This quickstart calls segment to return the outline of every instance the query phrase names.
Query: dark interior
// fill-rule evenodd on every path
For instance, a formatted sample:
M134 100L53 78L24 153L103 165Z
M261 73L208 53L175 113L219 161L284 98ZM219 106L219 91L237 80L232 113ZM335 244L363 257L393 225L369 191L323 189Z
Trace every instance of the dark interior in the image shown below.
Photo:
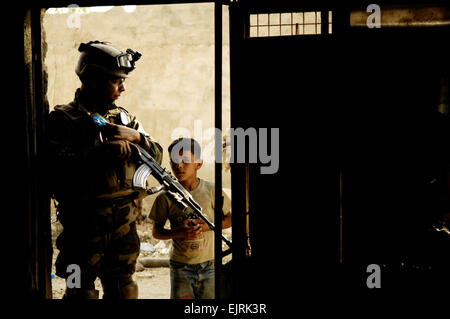
M341 8L321 1L294 6L281 1L271 5L267 1L225 1L230 6L231 68L231 105L232 127L280 128L280 168L274 175L260 175L260 164L233 164L232 169L233 211L246 212L246 190L248 185L251 256L246 255L245 214L233 214L233 262L224 269L226 298L266 300L297 296L287 289L306 291L366 291L367 265L379 264L383 271L382 288L438 288L449 283L449 238L443 233L430 231L433 220L443 208L442 189L429 182L435 179L440 183L449 166L449 117L438 110L442 79L449 71L449 26L409 27L371 29L349 27L348 16L353 7L364 8L358 2ZM22 266L13 281L20 294L39 299L51 297L50 275L51 257L49 226L49 200L41 168L45 157L45 78L42 69L40 27L40 8L69 5L68 1L42 1L19 6L9 27L13 52L21 52L24 43L24 56L19 55L15 70L19 80L11 84L18 101L9 117L19 119L12 127L20 138L13 143L23 177L7 171L8 179L14 182L12 199L18 204L14 217L21 227L15 235L19 240L11 250ZM333 11L333 33L313 36L298 36L247 38L248 14L256 12L277 12L306 11L315 10ZM98 5L98 1L79 1L79 5ZM400 5L407 6L414 4L404 0ZM250 169L246 185L246 167ZM119 6L122 1L110 1ZM142 4L153 1L135 1Z

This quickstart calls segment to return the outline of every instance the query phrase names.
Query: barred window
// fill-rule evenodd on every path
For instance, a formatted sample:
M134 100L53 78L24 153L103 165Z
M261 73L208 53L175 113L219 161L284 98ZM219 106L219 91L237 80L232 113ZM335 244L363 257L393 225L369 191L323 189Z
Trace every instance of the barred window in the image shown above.
M322 26L321 11L311 11L309 12L299 12L277 13L266 13L250 14L249 25L250 28L249 33L249 37L262 37L281 36L304 35L316 35L322 33ZM332 30L332 19L331 21L332 12L328 11L328 33L331 34Z

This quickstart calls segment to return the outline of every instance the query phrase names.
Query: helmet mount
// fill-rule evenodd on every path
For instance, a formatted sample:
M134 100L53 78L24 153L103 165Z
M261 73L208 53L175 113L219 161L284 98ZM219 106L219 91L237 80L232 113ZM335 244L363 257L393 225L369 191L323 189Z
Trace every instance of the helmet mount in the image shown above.
M108 42L96 41L88 41L90 42L80 44L78 51L81 53L79 59L78 64L75 70L78 76L82 79L91 71L101 72L108 75L121 78L125 78L128 77L128 73L132 71L136 68L135 63L137 61L141 58L142 53L128 48L125 53L114 47Z

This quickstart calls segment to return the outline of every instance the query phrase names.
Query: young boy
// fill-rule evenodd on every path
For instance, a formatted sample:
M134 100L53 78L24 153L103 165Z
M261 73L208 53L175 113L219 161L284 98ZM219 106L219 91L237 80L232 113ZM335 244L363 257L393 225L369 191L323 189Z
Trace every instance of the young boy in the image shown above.
M164 240L173 239L170 259L171 299L214 299L214 234L205 222L200 219L193 219L184 212L163 192L155 200L149 216L154 222L153 231L154 238ZM186 190L189 191L202 208L205 216L214 223L214 184L197 177L197 172L201 167L203 163L201 159L201 149L198 142L190 138L179 138L171 143L168 149L170 156L170 162L173 173ZM222 228L229 228L231 224L231 203L228 196L222 191L224 198ZM170 222L170 229L163 228L168 218Z

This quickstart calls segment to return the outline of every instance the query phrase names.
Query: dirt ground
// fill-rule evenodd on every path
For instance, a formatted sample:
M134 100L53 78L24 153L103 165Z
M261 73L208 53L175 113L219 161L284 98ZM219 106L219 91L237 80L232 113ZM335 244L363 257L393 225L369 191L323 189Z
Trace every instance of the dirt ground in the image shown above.
M147 268L138 263L133 278L138 284L139 290L139 299L168 299L170 296L170 286L169 267ZM165 241L164 245L160 244L158 246L159 241L151 237L151 225L148 220L137 225L138 233L142 243L148 243L156 247L157 251L154 253L147 252L142 250L139 257L168 257L168 250L170 241ZM62 299L66 285L65 279L52 275L52 283L53 299ZM95 283L97 289L100 293L100 298L102 298L103 293L101 283L98 278ZM54 246L52 274L54 274L55 270L54 263L58 254L58 250Z
M170 296L169 268L165 267L159 268L145 268L143 271L134 273L134 280L138 283L139 291L139 299L168 299ZM52 280L53 299L61 299L64 293L65 287L65 280L56 276ZM100 280L97 279L96 283L96 289L100 291L100 297L101 299L103 294Z
M152 225L148 218L136 225L141 242L141 250L133 279L138 283L139 291L139 299L170 299L170 276L168 267L155 267L150 268L142 266L139 262L139 258L146 257L169 257L170 241L160 241L155 239L151 236L152 230ZM62 299L66 285L65 279L59 277L55 275L55 268L54 264L59 251L54 245L53 257L52 278L52 283L53 299ZM60 223L52 221L52 236L54 241L61 228ZM145 250L142 243L147 243L151 245L157 250L153 253ZM95 283L97 289L100 293L100 299L103 294L101 283L98 278ZM224 231L225 236L231 239L231 228Z

